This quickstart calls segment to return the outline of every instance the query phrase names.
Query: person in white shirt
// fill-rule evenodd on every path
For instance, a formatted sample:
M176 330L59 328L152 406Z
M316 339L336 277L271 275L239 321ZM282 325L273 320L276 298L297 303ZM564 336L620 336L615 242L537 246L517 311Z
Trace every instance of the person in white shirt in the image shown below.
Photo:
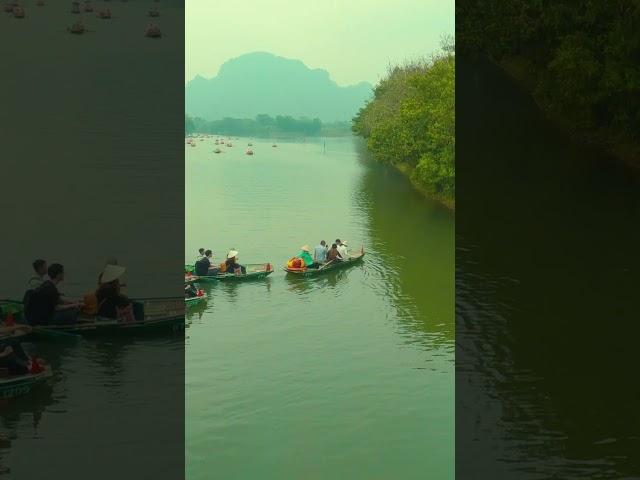
M337 240L336 243L340 242L338 245L338 251L343 261L349 260L350 256L347 249L348 245L347 241L341 241Z
M45 260L41 259L36 259L32 264L34 270L36 275L30 278L28 282L29 289L35 289L39 287L43 283L49 279L47 272L47 264Z

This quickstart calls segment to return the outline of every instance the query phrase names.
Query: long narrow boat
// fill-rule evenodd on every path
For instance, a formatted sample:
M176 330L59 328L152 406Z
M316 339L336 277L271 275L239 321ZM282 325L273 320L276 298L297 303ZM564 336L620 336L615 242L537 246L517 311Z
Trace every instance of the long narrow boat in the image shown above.
M0 377L0 398L10 398L22 396L28 394L36 388L49 383L53 376L52 369L48 366L44 366L44 371L37 373L28 373L23 375Z
M187 307L191 307L202 303L206 301L208 299L207 298L206 294L202 294L204 295L186 298L185 299L185 306Z
M318 275L330 271L349 267L361 262L366 252L362 251L355 255L351 255L348 260L331 262L318 268L308 268L304 267L300 268L292 268L285 265L284 269L288 274L306 277Z
M260 264L248 264L244 265L246 269L246 274L226 273L220 273L216 275L198 276L192 275L193 281L207 282L226 281L242 281L263 279L275 271L270 263L264 263ZM194 272L194 265L185 265L185 272Z
M144 331L155 331L165 329L176 331L184 330L185 304L182 297L170 297L168 298L151 298L133 299L135 320L127 321L96 316L88 316L80 315L76 323L61 325L33 325L32 330L33 334L51 335L57 332L61 334L68 333L85 335L127 333L134 333ZM13 305L15 310L16 306L20 307L20 315L15 318L17 322L25 322L21 301L7 301Z

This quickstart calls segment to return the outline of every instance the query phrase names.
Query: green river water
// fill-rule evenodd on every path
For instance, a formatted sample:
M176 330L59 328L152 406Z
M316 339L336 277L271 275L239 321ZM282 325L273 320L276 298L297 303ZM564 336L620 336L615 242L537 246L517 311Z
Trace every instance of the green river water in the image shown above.
M237 479L261 478L352 479L451 479L454 475L454 215L414 192L405 178L393 170L370 161L357 138L327 139L325 153L321 141L279 143L274 149L269 141L253 140L255 156L244 155L248 139L234 139L234 146L215 155L213 139L197 142L197 147L185 147L185 261L191 264L199 247L211 248L217 261L232 247L238 249L240 263L272 263L276 271L264 281L206 285L208 304L188 310L186 338L186 474L190 480L214 478ZM346 270L330 272L313 279L288 278L281 266L305 244L315 245L322 239L331 241L338 237L349 241L352 250L366 248L365 262Z

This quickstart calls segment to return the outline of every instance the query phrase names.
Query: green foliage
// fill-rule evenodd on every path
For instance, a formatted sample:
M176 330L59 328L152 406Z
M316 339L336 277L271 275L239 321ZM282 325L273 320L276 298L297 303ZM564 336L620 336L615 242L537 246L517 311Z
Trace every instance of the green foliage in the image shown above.
M367 139L367 145L376 159L396 165L403 170L409 170L413 181L423 190L432 195L453 201L455 195L455 48L451 38L445 37L443 41L442 52L428 59L391 67L387 76L374 88L374 98L361 109L353 120L352 131Z
M456 12L460 46L464 54L485 54L500 62L513 57L524 59L532 66L534 94L543 108L560 116L579 133L601 131L637 142L640 138L640 15L640 0L614 0L607 2L560 0L516 0L508 2L497 0L474 0L458 4Z
M269 138L277 136L298 137L329 136L335 136L349 134L349 126L347 122L324 124L317 118L311 119L303 117L297 119L290 116L278 116L274 117L264 114L260 114L254 119L247 119L225 118L221 120L210 121L197 117L185 116L185 133L208 133L224 135L252 136Z

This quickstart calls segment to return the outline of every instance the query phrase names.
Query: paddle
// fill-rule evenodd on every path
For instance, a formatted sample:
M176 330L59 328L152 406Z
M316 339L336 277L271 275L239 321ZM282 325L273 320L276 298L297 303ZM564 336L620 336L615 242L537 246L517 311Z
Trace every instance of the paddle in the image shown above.
M331 264L335 262L336 259L335 258L330 261L326 263L317 270L321 270L325 268Z
M81 338L81 335L73 333L62 331L57 330L38 327L34 332L34 333L47 335L52 336L64 337L77 339Z

